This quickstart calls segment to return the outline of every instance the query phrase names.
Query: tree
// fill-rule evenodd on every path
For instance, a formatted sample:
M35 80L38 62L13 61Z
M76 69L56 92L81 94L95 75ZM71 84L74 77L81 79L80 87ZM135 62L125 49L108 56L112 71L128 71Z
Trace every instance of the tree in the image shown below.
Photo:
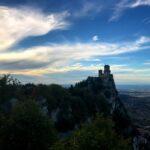
M6 101L7 100L11 99L12 98L17 95L18 90L17 92L18 88L19 90L20 83L16 78L15 80L12 76L8 75L2 75L4 76L0 76L0 104Z
M26 100L25 102L21 102L18 104L16 106L12 111L12 114L7 118L2 121L1 120L0 135L0 149L5 150L46 150L52 145L56 138L56 136L55 131L51 122L41 111L35 101L31 100Z
M113 131L113 121L112 123L111 119L105 119L101 117L98 117L93 123L89 125L85 125L80 129L74 133L71 137L64 140L60 140L60 142L58 142L50 149L53 150L130 150L131 148L129 144L129 141L124 139L118 135Z

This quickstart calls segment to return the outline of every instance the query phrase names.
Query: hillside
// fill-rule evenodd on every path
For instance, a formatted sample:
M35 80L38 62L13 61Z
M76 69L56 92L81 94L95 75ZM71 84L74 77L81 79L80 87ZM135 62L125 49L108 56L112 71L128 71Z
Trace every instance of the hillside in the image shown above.
M0 146L11 145L15 147L17 146L12 144L18 139L26 145L26 141L32 145L31 147L35 149L33 141L28 140L31 138L29 132L33 130L33 136L38 142L41 138L37 133L40 131L43 137L47 139L50 136L45 137L46 133L50 132L53 136L55 129L58 134L58 139L64 138L68 138L68 136L77 136L72 133L75 132L82 132L85 137L89 130L92 136L89 137L90 139L102 132L102 128L98 129L101 125L105 124L104 126L110 124L109 129L110 134L112 134L112 141L116 142L115 140L124 147L128 146L132 147L132 144L137 147L140 147L140 140L136 141L136 139L140 137L137 133L127 112L125 108L118 95L113 77L114 76L110 73L110 69L107 64L104 69L104 74L100 69L98 77L89 77L85 80L78 83L76 85L69 88L64 88L58 85L41 85L27 84L23 85L9 76L3 76L0 80L0 100L1 128L6 129L6 133L2 130L0 130L0 135L2 140L0 140ZM103 133L107 144L104 147L110 146L111 142L107 138L109 139L107 133ZM54 128L53 130L49 129L50 125L47 124L46 118L51 120L53 122ZM98 147L103 143L100 137L94 141L100 144L95 144L93 148ZM45 124L42 123L43 121L39 124L38 118L44 119L41 117L45 115L44 120ZM133 143L129 142L125 142L129 137L134 139ZM9 120L7 127L4 120ZM87 141L84 141L87 145L92 144ZM43 126L48 130L42 131ZM82 125L89 125L88 129ZM58 142L62 148L64 144ZM12 136L10 142L7 138ZM119 145L114 144L118 150ZM23 142L19 137L21 136L23 137ZM99 127L97 128L97 120L98 120ZM68 139L67 142L72 141L72 139ZM93 132L94 129L98 130L97 132ZM78 147L83 147L79 143ZM12 127L13 131L8 129ZM42 147L46 145L41 143ZM148 145L142 145L143 148ZM123 138L119 139L120 135ZM20 144L19 146L21 149L22 147ZM57 148L53 149L60 149L55 145ZM34 124L32 121L35 119ZM24 126L25 123L28 126ZM119 141L122 139L124 141ZM18 128L19 125L20 131ZM15 141L12 141L13 138ZM29 136L30 138L26 138ZM8 140L8 144L6 141ZM17 139L16 138L19 135Z

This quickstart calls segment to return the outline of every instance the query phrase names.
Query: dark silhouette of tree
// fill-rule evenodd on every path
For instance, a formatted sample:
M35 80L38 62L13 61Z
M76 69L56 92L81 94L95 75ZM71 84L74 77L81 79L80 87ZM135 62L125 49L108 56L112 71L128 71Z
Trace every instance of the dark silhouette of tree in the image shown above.
M80 129L74 132L74 133L71 137L58 141L60 142L55 143L53 147L49 150L131 150L130 142L129 138L128 140L124 140L123 137L120 136L115 133L113 129L114 124L113 123L111 120L112 119L101 118L103 117L97 117L97 118L92 124L86 125L85 125Z
M48 150L48 149L54 142L56 138L56 136L55 131L51 122L48 117L43 114L35 102L36 101L30 100L26 100L25 102L21 102L15 106L16 107L12 110L12 114L8 117L6 118L2 118L1 122L0 133L0 149L5 150Z

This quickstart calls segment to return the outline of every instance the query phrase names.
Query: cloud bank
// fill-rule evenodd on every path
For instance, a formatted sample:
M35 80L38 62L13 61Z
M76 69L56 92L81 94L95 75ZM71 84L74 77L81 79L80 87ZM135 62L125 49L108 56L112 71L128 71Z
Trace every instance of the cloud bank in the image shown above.
M80 62L81 61L85 61L92 58L98 57L100 58L105 56L109 56L113 55L113 56L126 53L134 52L150 48L150 39L149 37L145 37L143 36L136 40L136 41L120 43L94 43L96 42L89 43L79 43L57 44L53 44L42 46L34 47L26 49L22 49L18 51L8 52L1 52L0 55L0 73L7 73L5 72L18 74L37 75L41 75L49 73L64 72L65 72L77 69L74 65L75 64Z

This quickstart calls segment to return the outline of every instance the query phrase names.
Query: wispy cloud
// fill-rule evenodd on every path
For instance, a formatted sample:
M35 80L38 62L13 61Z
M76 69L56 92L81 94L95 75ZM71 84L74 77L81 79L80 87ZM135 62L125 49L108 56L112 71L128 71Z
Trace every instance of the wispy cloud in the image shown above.
M117 4L115 5L113 13L109 20L110 21L114 21L118 19L119 17L120 19L121 14L122 16L123 11L127 9L127 4L128 0L122 0Z
M92 1L83 1L81 7L77 10L75 12L74 11L72 15L75 17L80 17L91 16L100 12L101 12L102 8L102 5L98 2L94 1L90 2Z
M115 5L113 14L112 15L109 20L109 21L113 21L117 20L121 17L125 10L130 9L131 9L142 6L150 6L150 0L135 0L131 2L130 0L120 0L120 2L119 3Z
M141 6L150 6L150 0L136 0L136 1L130 4L129 7L133 8Z
M49 32L50 31L58 29L65 29L68 24L65 19L67 15L67 13L66 12L57 14L45 14L41 11L33 8L24 7L16 8L12 8L4 6L0 6L0 51L8 49L10 47L17 42L28 36L34 36L43 35Z
M146 24L150 24L150 17L148 17L144 19L143 20L142 22Z

